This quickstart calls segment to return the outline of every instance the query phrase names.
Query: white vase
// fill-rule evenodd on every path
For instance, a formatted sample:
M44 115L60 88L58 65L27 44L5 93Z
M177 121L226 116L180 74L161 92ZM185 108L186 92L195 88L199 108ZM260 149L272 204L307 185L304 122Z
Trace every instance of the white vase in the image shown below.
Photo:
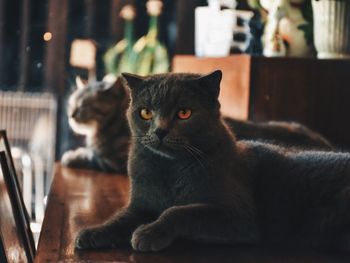
M312 0L313 13L314 19L314 42L317 52L317 57L322 59L327 58L350 58L350 0Z

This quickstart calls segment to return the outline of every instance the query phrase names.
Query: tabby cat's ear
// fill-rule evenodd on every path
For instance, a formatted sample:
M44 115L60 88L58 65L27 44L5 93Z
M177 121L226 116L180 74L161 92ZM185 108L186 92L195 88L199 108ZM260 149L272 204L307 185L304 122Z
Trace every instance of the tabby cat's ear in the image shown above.
M103 80L105 84L103 85L105 85L102 91L111 94L118 96L124 96L126 93L126 91L122 82L122 78L120 77L117 78L113 80L115 81L110 81L113 79L105 80L105 79Z
M134 90L135 88L139 87L142 82L143 82L145 78L141 76L133 74L127 73L122 73L121 76L122 76L122 80L125 86L127 86L130 90Z
M83 79L79 76L76 76L76 80L75 78L76 83L76 87L79 89L83 89L86 85L88 82L87 80Z
M201 85L199 86L204 86L207 90L208 91L217 98L219 95L220 89L220 85L222 78L222 72L221 70L217 70L215 71L210 73L206 75L202 76L197 79Z

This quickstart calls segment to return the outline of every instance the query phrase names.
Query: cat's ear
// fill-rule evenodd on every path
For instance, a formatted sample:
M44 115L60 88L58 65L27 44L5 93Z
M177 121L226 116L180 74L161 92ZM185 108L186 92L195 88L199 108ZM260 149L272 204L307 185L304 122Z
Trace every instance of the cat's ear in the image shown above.
M145 78L145 77L140 76L138 75L127 73L122 73L121 76L122 76L122 80L123 84L129 88L131 90L133 90L141 85Z
M205 75L200 77L196 80L202 85L200 86L205 86L211 94L212 94L217 98L219 95L220 89L220 85L222 78L222 72L221 70L217 70Z
M117 78L113 80L115 81L111 81L112 79L107 80L103 79L104 85L103 92L107 92L108 94L112 94L116 96L123 96L127 94L126 90L122 82L122 78L120 77Z
M78 89L82 89L85 88L85 87L88 83L88 81L84 79L83 80L80 76L76 76L75 83L76 81L76 86Z

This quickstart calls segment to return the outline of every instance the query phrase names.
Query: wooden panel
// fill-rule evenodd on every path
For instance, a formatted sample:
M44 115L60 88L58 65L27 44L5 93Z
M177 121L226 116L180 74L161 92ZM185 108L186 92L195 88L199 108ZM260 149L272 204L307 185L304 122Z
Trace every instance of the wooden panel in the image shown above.
M173 60L173 72L188 72L205 74L220 68L223 72L223 78L221 86L221 90L219 99L221 104L221 110L223 115L239 119L248 119L249 88L250 68L250 56L242 55L238 56L231 56L223 58L199 58L192 56L175 56Z
M297 59L264 58L260 58L253 58L251 80L250 118L255 120L276 119L296 119L292 116L298 116L298 120L304 122L309 121L313 119L313 110L315 98L313 91L312 74L306 70L312 68L312 60L304 60L301 64ZM299 70L302 63L304 70Z
M91 38L95 37L96 33L97 16L96 9L96 0L84 0L85 12L85 16L84 20L86 21L85 28L85 35L87 38Z
M43 73L43 50L44 42L42 36L46 29L47 7L47 0L1 0L0 5L0 83L6 85L6 88L14 89L23 91L29 88L30 91L37 91L42 87ZM35 8L32 7L35 1Z
M252 62L250 107L249 114L249 118L255 120L293 120L301 122L319 131L333 142L341 147L350 148L350 123L347 121L350 110L350 105L348 101L350 97L350 80L349 76L350 68L350 60L327 60L307 59L285 58L271 58L255 57Z
M52 36L51 40L47 42L46 51L45 70L46 68L45 77L45 85L49 91L52 91L59 94L63 94L64 87L65 81L65 74L66 52L67 34L67 24L68 0L54 1L56 0L49 0L49 9L48 24L47 31L51 32Z
M5 32L5 0L0 0L0 62L0 85L2 84L4 77L5 74L4 69L4 57L5 39L4 40Z
M177 33L175 53L178 54L194 54L194 33L195 35L194 29L195 25L194 18L195 8L197 5L196 1L192 0L176 0L176 7Z
M17 89L20 91L24 91L28 80L28 76L29 56L29 52L28 48L30 48L29 43L29 35L30 25L31 21L30 20L31 4L29 0L24 0L22 1L21 10L21 27L20 50L19 49L20 57L19 55L20 62L19 76L18 80Z
M48 0L30 0L31 4L30 22L31 24L29 34L29 41L28 39L30 49L29 58L28 79L26 87L26 91L46 91L45 88L47 88L43 85L45 68L43 67L44 61L45 49L46 43L43 38L43 36L47 29L48 7Z
M66 68L65 68L67 59L66 55L67 46L66 48L67 40L67 28L68 0L63 0L59 1L53 0L49 0L48 17L48 22L47 31L52 34L52 39L48 41L45 50L45 61L44 66L45 70L44 75L44 84L46 91L52 92L57 95L58 106L57 113L58 119L63 118L62 112L64 112L64 103L63 103L66 80ZM56 148L55 157L59 156L62 135L61 130L61 124L64 122L58 121L56 132L59 135L56 139Z
M113 39L112 43L114 43L122 39L124 34L123 29L123 21L119 14L123 6L125 1L121 0L112 0L112 5L110 11L110 33L111 39Z
M54 180L48 199L48 203L35 261L36 263L53 262L84 262L105 263L109 262L142 263L179 263L205 262L236 263L252 263L256 262L273 263L283 262L288 263L307 263L311 262L324 263L336 263L349 262L349 255L347 254L311 251L291 249L262 248L246 246L203 244L180 240L167 249L161 252L149 253L137 253L129 247L122 247L113 249L82 251L74 250L74 240L79 230L84 227L101 223L124 205L128 199L128 178L124 176L117 176L89 171L62 168L57 165Z
M2 75L0 84L5 86L7 88L14 88L17 83L19 74L19 49L18 51L19 43L19 39L21 31L20 24L20 9L22 2L21 0L3 0L2 7L3 17L2 19L3 37L0 41L2 44L2 54L3 56L0 62L2 65Z

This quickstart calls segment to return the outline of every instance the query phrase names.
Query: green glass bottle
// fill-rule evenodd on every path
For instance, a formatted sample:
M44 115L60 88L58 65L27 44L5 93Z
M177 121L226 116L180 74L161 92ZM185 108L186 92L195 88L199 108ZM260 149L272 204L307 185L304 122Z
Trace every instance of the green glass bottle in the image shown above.
M134 52L138 55L136 67L136 73L140 75L146 75L158 73L164 73L169 71L169 59L167 50L165 46L159 41L158 34L158 19L162 9L162 2L159 0L149 0L147 3L147 11L150 17L148 33L137 41L134 46Z
M125 20L124 27L124 38L115 45L109 49L107 51L104 56L104 61L106 73L111 74L118 76L122 72L135 73L135 69L136 55L133 50L134 42L135 44L134 33L134 20L136 13L134 7L130 5L127 5L121 9L120 16Z

